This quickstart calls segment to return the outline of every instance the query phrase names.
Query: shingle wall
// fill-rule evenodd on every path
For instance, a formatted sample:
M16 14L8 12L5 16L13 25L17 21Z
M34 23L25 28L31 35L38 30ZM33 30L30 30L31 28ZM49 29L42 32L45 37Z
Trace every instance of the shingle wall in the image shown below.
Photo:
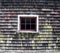
M60 41L59 43L60 39L60 35L59 37L60 33L60 1L58 0L47 0L49 1L45 0L8 0L10 1L6 0L1 0L0 3L0 34L5 35L5 37L6 41L5 39L5 43L9 42L7 41L6 40L9 40L10 37L11 42L12 43L8 45L12 47L9 47L11 50L13 45L12 42L15 42L11 40L12 36L14 39L15 35L14 35L17 30L18 20L18 15L24 15L22 14L27 15L32 15L30 14L34 15L38 15L39 17L39 36L36 37L37 40L36 39L37 43L36 41L34 44L36 43L37 45L39 44L37 44L38 40L38 38L40 38L39 42L40 41L39 43L40 46L37 46L37 50L38 49L40 48L41 50L41 47L43 47L43 49L46 48L45 49L50 49L50 47L53 47L51 49L54 48L52 49L56 48L55 49L57 48L57 50L60 45ZM52 40L50 42L50 44L48 40ZM47 47L46 45L48 44L48 47L48 48L45 47ZM4 46L8 44L3 44ZM18 42L22 41L22 39L19 41ZM40 44L41 44L42 41L42 46ZM3 45L2 47L4 48ZM16 47L18 48L17 45ZM45 44L44 42L45 40ZM48 43L46 43L47 41ZM8 47L7 48L8 50Z

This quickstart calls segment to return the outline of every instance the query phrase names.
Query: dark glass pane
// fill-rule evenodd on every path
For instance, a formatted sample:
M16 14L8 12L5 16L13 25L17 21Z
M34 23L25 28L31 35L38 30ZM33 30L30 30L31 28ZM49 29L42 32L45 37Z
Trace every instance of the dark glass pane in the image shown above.
M21 23L25 23L25 18L21 18Z
M26 29L29 30L30 30L30 24L26 24Z
M21 29L24 29L25 31L25 24L21 24Z
M36 21L36 19L35 18L31 18L31 23L35 23Z
M31 30L35 30L36 28L35 24L31 24Z
M30 19L32 18L26 18L26 23L30 23Z

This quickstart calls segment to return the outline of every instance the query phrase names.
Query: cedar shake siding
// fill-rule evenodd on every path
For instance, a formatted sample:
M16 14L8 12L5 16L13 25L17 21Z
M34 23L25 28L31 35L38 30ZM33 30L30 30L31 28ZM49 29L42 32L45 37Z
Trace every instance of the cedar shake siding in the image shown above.
M31 49L33 50L34 48L34 50L47 49L59 49L60 47L60 0L0 0L0 35L4 35L4 42L2 46L0 47L3 49L8 49L6 50L12 49L10 50L15 49L16 51L16 49L20 50L25 49L23 50L28 49L32 50ZM36 22L37 17L36 18L35 20L34 18L35 22L33 24L36 24L34 25L33 26L32 28L32 23L30 21L29 24L31 24L27 27L27 23L26 25L27 21L24 23L18 24L18 17L19 15L22 15L22 17L20 18L19 19L23 19L22 18L24 14L25 15L29 18L28 16L32 16L32 18L35 16L39 16L38 17L38 22L37 20ZM35 30L36 31L37 29L37 32L33 32L33 31L32 32L28 32L24 31L25 32L20 32L20 28L18 26L20 26L22 27L22 29L24 29L28 28L29 30ZM23 28L25 25L26 28L25 28ZM22 26L20 25L23 25L24 24L24 26ZM25 19L27 20L27 18ZM19 21L20 22L22 20ZM17 29L19 28L19 30ZM31 20L31 17L30 18ZM33 28L34 27L34 29Z

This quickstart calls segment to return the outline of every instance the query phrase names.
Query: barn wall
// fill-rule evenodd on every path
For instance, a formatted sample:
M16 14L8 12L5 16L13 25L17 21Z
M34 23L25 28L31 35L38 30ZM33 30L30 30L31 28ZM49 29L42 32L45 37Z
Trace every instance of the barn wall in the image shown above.
M0 34L2 34L9 38L10 37L14 37L15 32L17 31L18 19L18 15L38 15L39 17L39 26L38 24L39 28L39 33L41 37L45 37L44 36L43 34L48 33L47 35L49 35L48 38L50 35L52 40L53 38L53 42L51 39L52 44L52 47L58 47L59 45L58 46L59 42L60 41L56 41L59 40L59 39L60 35L59 37L60 33L59 34L60 30L60 18L59 20L60 16L60 1L56 0L58 1L52 1L54 0L50 1L52 0L47 1L41 0L42 1L38 0L33 1L35 0L28 0L30 1L26 0L27 1L23 0L22 1L20 0L19 1L17 0L18 1L12 0L13 1L9 0L11 1L5 0L6 1L2 0L1 0L0 5ZM51 45L51 44L49 45L50 47ZM48 28L43 28L46 27Z

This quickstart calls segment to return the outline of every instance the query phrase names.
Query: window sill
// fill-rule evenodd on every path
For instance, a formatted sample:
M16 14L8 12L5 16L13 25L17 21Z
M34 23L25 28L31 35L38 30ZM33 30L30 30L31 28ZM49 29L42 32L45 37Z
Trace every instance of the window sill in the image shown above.
M24 30L20 31L20 33L37 33L37 31L22 31Z

